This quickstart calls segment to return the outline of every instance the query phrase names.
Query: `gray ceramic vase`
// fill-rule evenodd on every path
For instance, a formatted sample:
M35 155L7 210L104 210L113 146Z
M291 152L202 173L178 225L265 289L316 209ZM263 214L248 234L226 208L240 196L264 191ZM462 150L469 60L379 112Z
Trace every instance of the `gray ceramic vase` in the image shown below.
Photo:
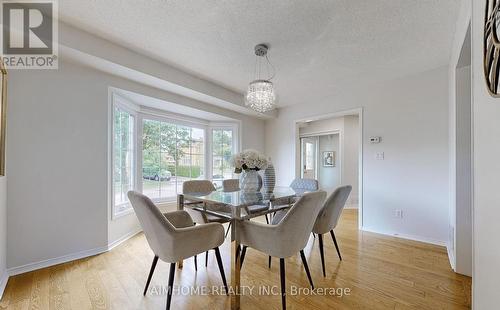
M263 186L264 190L269 193L273 192L275 187L276 179L274 166L272 164L270 160L268 166L264 171L263 184Z

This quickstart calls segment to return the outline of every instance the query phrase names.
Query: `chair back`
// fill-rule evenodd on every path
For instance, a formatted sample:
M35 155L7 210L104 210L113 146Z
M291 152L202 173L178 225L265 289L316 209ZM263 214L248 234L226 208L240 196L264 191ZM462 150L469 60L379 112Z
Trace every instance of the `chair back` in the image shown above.
M146 196L140 193L133 191L129 191L127 195L139 221L148 242L153 252L163 260L167 262L173 262L175 250L174 241L174 235L176 231L175 227L170 223L154 203Z
M216 190L215 187L211 181L207 180L189 180L191 181L187 181L183 182L183 193L209 193Z
M337 224L343 209L352 189L352 185L347 185L336 188L334 192L328 197L324 204L324 205L319 214L314 225L313 232L318 234L322 234L326 233L335 228Z
M305 247L307 243L315 221L323 205L326 195L326 191L313 191L315 192L304 193L290 209L279 223L277 229L281 238L280 242L278 242L284 246L280 249L279 257L288 257L294 255Z
M239 179L225 179L222 184L223 186L223 191L228 192L238 191L240 190L239 183Z
M314 179L299 178L295 178L290 185L291 188L295 190L315 191L319 189L318 181Z

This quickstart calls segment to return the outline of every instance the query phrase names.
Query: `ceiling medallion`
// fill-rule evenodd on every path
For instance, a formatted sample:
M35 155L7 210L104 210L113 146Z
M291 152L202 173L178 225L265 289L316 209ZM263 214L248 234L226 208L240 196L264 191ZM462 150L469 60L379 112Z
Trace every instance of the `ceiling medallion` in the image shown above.
M487 0L486 3L485 22L484 31L483 50L484 66L484 73L488 90L491 95L495 97L500 97L499 90L500 62L500 43L498 35L500 24L500 1L496 0Z
M260 113L264 113L275 109L277 97L275 92L274 85L271 81L275 74L274 69L268 58L267 53L269 49L267 45L263 44L255 45L256 65L255 64L254 78L256 79L249 83L247 92L245 96L245 105ZM262 62L265 58L266 73L268 77L267 79L261 78L262 68ZM270 74L270 68L271 68L274 73Z

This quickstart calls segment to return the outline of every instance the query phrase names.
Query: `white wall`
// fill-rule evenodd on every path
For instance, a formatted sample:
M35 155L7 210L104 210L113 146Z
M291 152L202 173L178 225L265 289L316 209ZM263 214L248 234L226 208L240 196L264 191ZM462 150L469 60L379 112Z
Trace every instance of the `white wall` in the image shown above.
M7 259L8 267L14 267L106 246L108 241L107 230L107 156L107 90L103 80L94 72L62 63L58 71L48 70L12 71L9 75L9 99L7 143L8 206L8 232Z
M391 234L395 233L409 237L444 244L448 238L448 67L444 67L378 85L367 86L362 89L351 89L325 101L288 107L280 110L278 119L266 121L266 151L273 159L277 174L277 182L281 185L286 185L296 176L294 168L296 153L294 138L296 130L294 120L363 107L364 160L363 165L364 184L363 203L363 225L365 229ZM368 136L382 136L383 142L379 144L370 144L366 143ZM404 215L403 219L393 218L393 209L402 209ZM375 160L375 152L385 152L385 161Z
M8 277L7 274L6 254L7 246L7 203L7 198L6 200L7 192L7 178L4 176L0 176L0 299L2 297Z
M360 136L359 125L359 117L356 115L343 116L344 120L344 127L342 143L342 183L352 185L352 190L347 203L355 207L358 202L359 182L359 140Z
M457 206L457 177L456 173L457 165L457 140L458 135L457 130L457 109L457 66L463 63L462 49L470 21L471 13L471 2L467 0L461 0L461 4L457 21L450 58L449 73L449 164L449 238L447 246L451 265L457 272L456 260L457 224L456 210ZM463 89L458 90L463 92Z
M334 134L332 135L325 135L319 136L319 141L318 168L319 174L318 179L320 186L320 188L329 192L333 192L334 189L340 185L341 179L341 163L339 159L340 153L340 143L339 134ZM323 151L335 151L335 167L323 167Z
M485 5L486 1L473 1L472 14L472 53L473 83L473 96L474 116L473 120L474 132L474 194L473 229L474 243L473 250L474 254L473 263L473 308L478 310L485 309L497 309L499 300L498 287L498 280L500 276L500 247L498 239L500 232L500 192L499 187L500 165L499 161L500 155L500 145L497 140L500 135L500 99L491 97L487 90L483 73L483 38Z
M454 245L455 271L465 275L472 276L472 140L471 113L472 109L471 100L471 66L461 67L456 70L456 105L455 109L456 113L456 172L455 176L456 188L456 205L454 215L455 223L455 240Z
M13 70L9 76L9 103L7 141L8 205L8 220L7 264L10 268L107 246L138 227L134 214L113 221L109 221L110 212L107 199L108 102L108 87L111 86L178 103L241 120L242 147L263 150L264 123L260 120L237 113L136 83L62 60L58 71L46 70Z

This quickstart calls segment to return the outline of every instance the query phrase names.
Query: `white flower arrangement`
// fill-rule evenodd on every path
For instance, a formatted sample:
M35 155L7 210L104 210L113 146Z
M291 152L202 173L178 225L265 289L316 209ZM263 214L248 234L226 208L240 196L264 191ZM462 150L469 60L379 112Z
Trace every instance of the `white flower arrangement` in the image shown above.
M262 154L255 150L248 149L234 155L231 159L231 165L235 167L235 173L241 173L242 171L253 170L258 171L267 168L268 164L267 158Z

